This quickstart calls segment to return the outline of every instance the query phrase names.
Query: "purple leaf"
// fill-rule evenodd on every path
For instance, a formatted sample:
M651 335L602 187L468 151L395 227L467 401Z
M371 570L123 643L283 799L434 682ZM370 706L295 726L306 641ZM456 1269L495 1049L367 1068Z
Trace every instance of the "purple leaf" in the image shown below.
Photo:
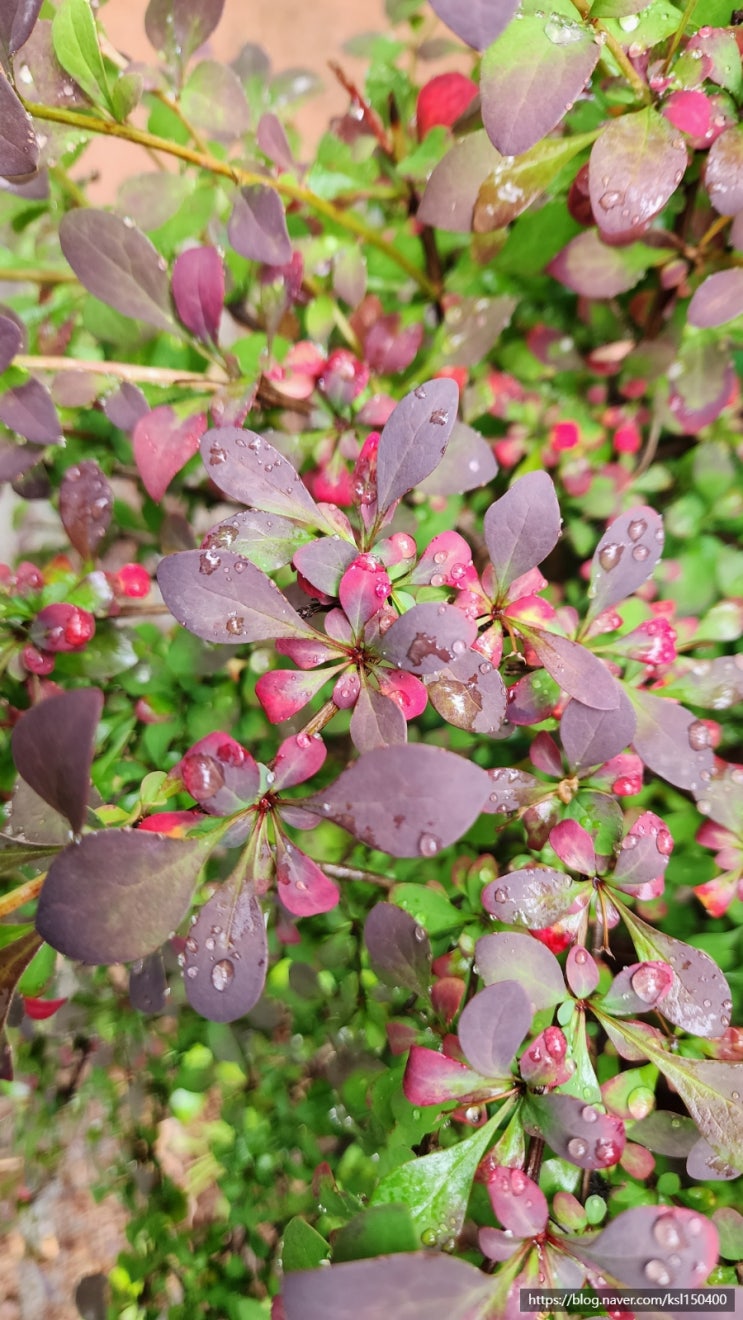
M491 298L459 297L445 312L440 351L442 365L475 366L488 355L504 329L508 326L518 301L516 297L506 294Z
M232 68L215 60L206 59L200 62L189 75L181 94L181 104L187 119L209 139L229 145L246 132L250 125L250 113L245 93L239 78Z
M514 769L501 768L488 771L491 791L483 810L491 814L508 814L531 804L544 794L544 784L533 775Z
M453 380L439 379L426 382L409 393L397 405L383 429L377 453L377 491L378 507L381 514L433 471L443 456L456 420L458 401L458 388Z
M620 851L616 861L611 881L629 892L663 876L673 849L673 839L661 818L649 811L643 813L633 824L622 840Z
M640 242L626 247L611 247L603 243L598 232L592 229L585 230L574 237L546 267L547 272L566 287L579 295L594 299L607 299L632 289L656 260L653 250Z
M470 0L464 6L460 0L431 0L431 7L440 19L461 39L476 50L483 51L501 34L510 22L518 8L517 0Z
M523 1125L527 1131L541 1135L557 1155L580 1168L595 1170L610 1167L618 1163L625 1145L626 1138L623 1121L611 1115L602 1113L593 1106L574 1096L566 1094L550 1094L538 1095L531 1093L529 1097Z
M664 207L680 182L688 162L687 151L682 137L657 110L649 106L639 111L610 120L594 144L590 159L589 189L593 213L602 234L612 243L627 243L638 237Z
M170 309L169 283L166 264L149 239L134 225L111 213L90 208L70 211L62 218L59 229L60 242L65 258L84 287L103 302L125 316L143 321L161 330L172 331L174 327Z
M507 696L507 715L509 723L513 725L530 725L539 723L551 715L561 698L560 688L545 670L538 670L527 674L508 689Z
M704 782L711 776L714 767L714 754L708 745L699 746L696 717L675 701L655 696L645 691L633 690L632 697L637 716L637 727L634 737L634 747L649 769L677 787L702 794Z
M297 847L279 836L276 846L276 870L277 894L283 906L295 916L304 917L326 912L337 905L340 895L337 885L326 876L318 864Z
M673 982L674 970L664 961L644 961L624 967L614 978L608 991L601 1001L602 1008L615 1017L632 1016L655 1009L659 1003L663 1004ZM665 1012L664 1006L658 1011Z
M221 550L228 549L251 560L257 567L268 573L288 563L300 548L305 546L311 534L288 519L254 510L236 512L213 527L202 542L201 549ZM310 544L330 544L330 537ZM350 547L351 557L355 552L354 548Z
M348 1320L349 1299L353 1298L354 1320L379 1320L380 1314L394 1315L397 1320L482 1320L488 1310L493 1283L471 1264L447 1255L427 1252L418 1254L402 1254L343 1263L323 1270L316 1269L285 1275L282 1294L286 1320Z
M209 1021L230 1022L244 1016L254 1007L263 992L268 962L267 936L262 911L251 884L233 876L221 885L200 909L186 941L185 950L184 977L187 998L194 1009Z
M696 290L689 305L687 316L690 325L700 328L713 328L733 320L743 313L743 269L733 268L708 275Z
M168 988L162 954L158 951L133 964L130 971L129 986L129 997L132 1008L140 1012L151 1014L163 1012L167 1003Z
M445 496L461 493L478 488L493 481L498 471L498 466L491 448L487 441L472 428L457 420L443 459L431 474L418 483L417 490L428 496Z
M695 1211L677 1206L638 1206L621 1213L596 1237L589 1241L571 1237L571 1249L575 1255L601 1273L629 1288L645 1289L669 1286L675 1288L702 1287L717 1261L718 1237L714 1225Z
M405 718L398 704L377 690L362 686L351 717L350 734L354 745L361 754L376 748L404 744L407 739L407 727Z
M85 561L93 559L110 523L113 505L113 492L98 463L93 460L86 460L67 469L61 481L59 492L59 512L62 523L71 543Z
M274 779L272 785L274 793L298 785L313 777L325 762L327 751L320 735L316 734L311 737L303 733L291 735L282 742L273 760Z
M573 881L566 873L540 867L534 867L511 872L487 885L481 894L484 908L498 920L508 924L519 924L536 931L553 924L565 915L576 900L589 899L590 894L584 882Z
M417 216L421 223L435 226L447 232L470 233L473 227L473 214L483 181L503 161L503 157L496 151L483 129L458 140L435 167L427 183Z
M383 636L378 646L379 653L392 664L409 672L420 675L435 674L466 654L477 635L477 626L455 607L434 602L428 602L414 606L394 622Z
M295 567L310 584L329 595L337 597L341 579L352 562L356 559L358 552L353 544L327 536L310 542L299 549L294 555L293 562Z
M256 141L261 151L282 171L288 171L294 168L295 162L286 134L283 124L276 114L267 112L260 116L256 132Z
M593 839L589 833L574 820L566 819L554 826L550 833L549 843L562 862L573 871L590 878L596 874L597 865Z
M324 818L332 820L367 845L400 857L432 857L464 834L478 817L489 790L488 774L478 766L444 749L427 745L417 744L377 749L368 753L345 769L336 781L320 793L304 801L304 806Z
M468 1002L459 1018L458 1033L461 1048L467 1062L483 1076L495 1078L507 1075L516 1051L528 1032L532 1018L532 1006L524 990L516 981L504 980L486 987Z
M131 176L123 181L117 192L117 211L124 217L131 217L145 232L157 229L172 219L190 195L191 185L187 175L157 172Z
M5 62L25 44L37 20L43 0L0 0L0 54Z
M498 670L478 652L470 650L457 658L428 684L429 699L442 718L456 727L480 734L494 734L500 729L506 713L506 690Z
M5 482L15 483L22 476L36 467L39 462L39 453L37 449L29 445L0 444L0 483Z
M524 1239L536 1236L544 1231L549 1215L549 1209L545 1195L533 1180L517 1168L496 1166L488 1175L487 1189L493 1210L502 1225L513 1237Z
M683 697L695 705L718 711L725 710L743 700L743 660L740 653L732 656L720 656L710 660L694 661L684 670L679 665L674 677L674 690L681 688ZM709 729L701 722L697 722L692 731L693 741L701 747L709 743Z
M170 483L197 451L207 423L204 413L197 413L180 420L170 405L161 405L148 412L136 422L132 437L134 459L147 493L157 502L161 501Z
M700 336L684 345L678 355L679 374L671 383L668 406L676 424L686 434L696 434L718 417L729 404L736 381L735 367L729 355L722 351L719 341L710 344Z
M725 977L713 959L705 952L648 925L633 913L623 909L622 915L638 955L644 961L659 961L669 964L675 974L673 984L663 999L661 1011L664 1017L691 1034L706 1038L721 1036L730 1024L732 1005L731 992Z
M484 519L484 535L495 573L498 600L504 599L507 589L513 581L543 561L555 546L560 535L561 521L559 507L551 478L545 472L537 471L517 479L505 494L487 509Z
M127 433L132 432L139 418L149 411L149 406L143 393L138 387L128 382L123 382L116 391L107 398L104 404L104 412L115 427Z
M493 1094L492 1081L456 1060L426 1047L413 1046L410 1051L403 1081L403 1089L406 1099L415 1106L440 1105L452 1100L467 1098L472 1100L491 1098Z
M622 689L602 660L580 644L558 635L535 629L522 627L522 631L527 635L530 645L549 674L569 695L585 702L593 708L605 711L616 711L620 704Z
M227 426L209 430L201 441L201 454L210 479L230 498L270 514L275 513L334 534L338 529L325 518L291 463L270 444L252 431Z
M489 233L504 228L525 211L545 191L562 168L594 140L594 133L573 135L564 138L544 139L519 156L497 156L495 163L481 184L474 207L473 228L476 233Z
M223 262L215 248L206 246L188 249L177 257L173 267L171 286L176 310L180 320L192 334L204 341L216 341L224 302L225 287Z
M717 212L726 216L733 216L743 210L743 133L739 125L725 130L713 143L707 155L704 167L704 179L710 202Z
M737 834L743 835L743 793L741 789L740 767L736 765L721 765L711 780L704 785L704 797L700 797L697 805L700 812Z
M574 698L566 706L560 721L560 739L571 770L579 771L591 766L600 765L625 749L631 741L636 728L636 718L633 706L624 691L620 688L619 703L615 709L608 711L595 709Z
M16 724L12 737L12 753L17 770L36 793L57 811L69 820L73 831L80 832L85 821L90 785L90 775L95 735L103 704L103 694L96 688L81 688L52 696L31 707Z
M38 166L39 150L31 119L26 112L4 73L0 70L0 175L10 182L23 183L34 175Z
M364 924L364 938L373 970L385 984L405 988L423 997L428 995L431 977L431 947L425 930L409 914L393 904L379 901L370 911Z
M171 61L176 55L179 62L186 63L193 52L203 45L219 23L224 5L224 0L150 0L145 15L145 28L148 38L156 51L163 54Z
M699 1139L698 1129L691 1119L670 1111L656 1110L634 1124L631 1130L632 1139L653 1152L676 1159L685 1158L691 1151Z
M10 364L15 356L21 349L23 339L21 331L15 320L0 314L0 375L4 372Z
M704 1138L700 1138L689 1154L686 1165L686 1171L689 1177L695 1180L705 1182L709 1180L720 1181L725 1180L732 1180L738 1178L743 1170L731 1166L723 1157L719 1156Z
M596 989L599 983L600 975L599 967L593 957L583 945L574 945L569 951L566 962L566 978L572 992L577 998L582 999L588 998Z
M538 17L523 13L484 54L481 70L481 88L483 123L490 140L504 156L516 156L527 151L556 127L585 86L599 58L600 50L590 29L563 14L554 12Z
M273 266L281 266L288 263L292 256L292 247L287 228L283 204L278 193L270 186L256 185L241 189L236 197L228 228L229 241L234 250L243 257Z
M515 932L501 932L479 938L476 945L476 960L480 975L486 985L493 985L503 980L518 980L529 999L533 1013L554 1006L567 997L561 968L554 954L544 945L530 936Z
M634 593L651 575L660 559L664 541L663 523L659 515L648 506L636 506L614 519L600 540L593 555L588 593L590 600L589 617L594 617L610 606Z
M204 640L232 645L281 637L315 637L314 630L305 623L270 579L245 558L228 552L194 550L180 552L165 558L158 567L157 577L166 604L178 622Z
M10 429L34 444L45 446L59 443L62 439L62 431L56 409L48 391L37 379L31 378L24 384L10 389L0 396L0 420Z
M124 829L110 829L89 835L62 851L50 866L39 900L36 921L37 930L52 947L78 961L92 965L134 961L154 951L176 929L188 911L199 874L214 843L210 837L184 841L149 832Z
M362 635L366 624L385 606L392 589L391 580L381 560L374 555L365 554L356 556L344 573L339 584L338 594L342 608L351 627L354 639Z

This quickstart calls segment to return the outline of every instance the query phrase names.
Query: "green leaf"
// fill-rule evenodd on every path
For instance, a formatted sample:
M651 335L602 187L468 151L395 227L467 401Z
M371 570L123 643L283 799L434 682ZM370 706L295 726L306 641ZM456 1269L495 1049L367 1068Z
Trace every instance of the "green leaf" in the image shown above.
M743 1064L694 1059L672 1055L650 1035L637 1029L632 1024L609 1018L596 1008L597 1015L605 1024L609 1024L614 1035L621 1038L657 1066L679 1095L702 1135L717 1154L737 1169L743 1168Z
M594 132L563 138L541 140L523 154L515 156L500 156L481 184L474 209L473 222L474 232L484 233L503 228L524 211L553 181L561 169L595 141L598 133Z
M676 31L679 23L679 10L668 0L655 0L639 15L638 25L631 30L631 44L643 50L651 48ZM622 26L620 19L608 18L604 20L605 29L623 45L627 44L628 34Z
M390 896L396 904L411 915L426 931L430 936L436 936L461 927L467 918L441 893L418 883L402 883L394 886Z
M47 944L42 944L20 977L17 988L20 994L33 997L39 996L53 974L57 956L55 951Z
M141 75L133 73L128 73L120 76L111 89L111 103L114 116L118 122L124 122L139 103L143 89L143 81Z
M8 840L6 836L0 835L0 876L9 876L15 874L19 868L44 858L57 852L58 848L52 845L48 846L37 844L26 844L12 840Z
M314 1228L298 1217L294 1217L287 1225L284 1235L282 1250L282 1267L285 1272L318 1268L329 1257L330 1248L327 1242Z
M102 100L108 109L113 109L95 21L88 0L62 0L52 22L52 36L55 53L61 65L76 81L90 99L96 104Z
M407 1207L403 1205L391 1204L382 1206L373 1206L357 1215L336 1234L333 1247L333 1263L383 1255L416 1251L420 1244Z
M402 1203L408 1207L414 1227L426 1247L441 1246L457 1236L461 1230L472 1185L478 1165L489 1145L500 1121L500 1114L496 1114L485 1126L457 1145L405 1163L381 1180L372 1199L375 1204Z
M0 950L0 1039L12 997L21 976L41 946L42 941L35 931L30 931Z

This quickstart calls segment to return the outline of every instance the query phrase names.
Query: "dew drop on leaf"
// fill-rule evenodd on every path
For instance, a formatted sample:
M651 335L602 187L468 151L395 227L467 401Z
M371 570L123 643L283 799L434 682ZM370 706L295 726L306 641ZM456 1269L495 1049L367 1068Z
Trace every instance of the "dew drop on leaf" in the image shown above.
M419 837L418 846L420 854L425 857L431 857L436 855L439 851L441 846L441 842L435 835L424 833Z
M632 553L632 558L638 562L642 562L648 558L650 552L647 546L641 544L633 546Z
M710 730L702 720L696 720L689 726L688 733L688 738L691 748L696 751L700 751L704 750L710 746L711 740Z
M216 963L212 969L211 976L213 987L219 991L225 990L232 980L234 976L234 965L230 959L225 958Z
M668 1285L671 1281L671 1276L662 1261L656 1259L652 1259L645 1264L644 1273L649 1282L661 1286Z
M582 1138L571 1138L567 1145L567 1152L574 1158L579 1159L584 1157L588 1148L587 1144Z
M603 548L599 553L598 558L601 567L607 572L614 568L619 562L624 552L624 546L615 543L611 543Z

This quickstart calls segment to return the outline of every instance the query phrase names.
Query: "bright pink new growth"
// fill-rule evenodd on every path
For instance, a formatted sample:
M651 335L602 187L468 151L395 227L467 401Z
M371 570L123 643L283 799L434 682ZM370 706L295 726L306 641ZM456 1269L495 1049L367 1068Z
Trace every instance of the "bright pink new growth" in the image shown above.
M335 349L328 357L318 381L318 388L337 406L347 406L357 398L367 386L370 374L369 368L347 349Z
M672 664L677 657L676 643L677 633L668 620L662 617L656 617L641 624L616 642L615 649L630 658L655 666Z
M525 1239L541 1234L546 1226L549 1213L546 1197L537 1184L520 1169L500 1166L489 1170L487 1189L494 1213L505 1229L518 1238Z
M279 835L276 846L276 869L277 893L284 907L295 916L301 917L314 915L329 911L337 905L340 896L338 888L322 871L316 863L297 847Z
M195 809L179 811L156 813L141 820L137 825L137 829L157 833L167 834L172 837L184 837L191 828L199 821L206 818L203 813Z
M436 76L423 86L419 94L416 109L416 120L419 139L423 139L434 126L451 127L473 101L478 91L477 85L469 78L457 71Z
M558 823L552 830L549 837L550 844L565 865L583 875L590 877L596 873L596 856L593 840L586 830L573 820L566 819Z
M281 723L300 711L317 693L331 676L337 673L339 666L310 673L304 673L293 670L274 670L261 675L255 686L256 694L269 720L273 723Z
M342 606L356 636L362 631L365 624L383 608L392 590L391 581L380 559L371 554L362 554L353 561L341 578L338 595Z
M32 622L30 632L33 643L39 650L54 653L71 652L83 650L94 636L96 627L94 616L86 610L65 602L59 602L43 607Z
M39 1021L49 1019L67 1002L67 998L46 999L28 996L22 996L23 1006L26 1016L33 1020Z
M55 667L55 658L52 654L39 651L36 646L26 645L21 652L21 660L26 671L39 676L45 677L52 673Z
M271 786L273 792L299 784L311 778L322 766L326 758L327 752L325 745L319 735L310 736L300 732L298 735L287 738L280 746L272 764L275 777Z
M551 428L549 435L549 442L552 449L559 453L573 449L580 443L581 435L579 425L573 421L560 421Z
M567 1039L559 1027L550 1026L537 1035L521 1056L519 1067L522 1079L534 1087L552 1088L567 1083L575 1070L575 1065L572 1059L567 1056Z
M192 457L198 452L200 440L207 428L207 416L202 413L195 414L180 421L172 408L167 405L161 405L144 414L136 423L132 437L134 460L148 494L156 503L162 499L171 481Z
M127 563L110 576L110 582L115 594L130 598L142 598L148 595L151 587L150 575L145 567L136 563Z
M410 1053L403 1081L404 1094L411 1104L423 1106L438 1105L450 1100L460 1099L477 1092L482 1080L476 1072L457 1060L422 1046L414 1046Z
M396 703L407 721L417 718L427 706L428 696L425 684L414 675L402 671L380 670L378 674L379 689L382 694Z
M260 786L260 773L254 758L233 737L221 732L213 732L196 743L185 755L171 773L180 776L187 791L210 815L227 815L254 801Z
M380 436L380 432L371 432L367 437L360 451L353 473L353 488L355 502L363 508L371 510L371 506L375 506L377 501L377 459Z
M215 247L206 246L187 249L177 257L173 267L171 286L177 313L181 321L192 334L204 341L216 341L224 302L225 286L224 266L221 258Z
M696 90L677 90L669 96L662 109L662 113L671 124L693 138L701 140L699 145L710 145L714 135L710 132L712 117L712 105L704 92Z

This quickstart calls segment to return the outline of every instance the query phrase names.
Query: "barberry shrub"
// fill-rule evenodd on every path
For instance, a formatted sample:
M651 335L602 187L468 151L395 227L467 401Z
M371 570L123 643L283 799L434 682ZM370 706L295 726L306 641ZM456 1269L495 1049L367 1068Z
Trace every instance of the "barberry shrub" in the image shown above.
M151 0L145 21L153 59L135 66L111 47L88 0L0 0L1 477L23 502L47 501L49 547L0 575L5 756L0 1012L38 1021L60 1010L58 953L84 967L128 964L130 1003L151 1013L193 1010L243 1040L272 1021L264 1005L347 960L332 1047L347 1123L296 1208L289 1194L274 1212L282 1252L261 1250L238 1285L272 1300L274 1320L380 1316L517 1317L525 1286L686 1289L735 1281L743 1234L735 1190L743 1165L743 1045L734 1021L743 903L743 768L741 764L743 581L739 382L743 171L741 43L734 13L716 0L678 8L662 0L526 3L386 0L391 33L360 42L371 63L363 89L338 72L351 104L301 164L290 114L304 75L276 74L255 45L221 65L206 48L223 0ZM87 205L84 149L93 136L124 137L175 168L127 178L110 209ZM470 68L416 81L408 70L468 48ZM323 1040L301 1084L312 1087Z

